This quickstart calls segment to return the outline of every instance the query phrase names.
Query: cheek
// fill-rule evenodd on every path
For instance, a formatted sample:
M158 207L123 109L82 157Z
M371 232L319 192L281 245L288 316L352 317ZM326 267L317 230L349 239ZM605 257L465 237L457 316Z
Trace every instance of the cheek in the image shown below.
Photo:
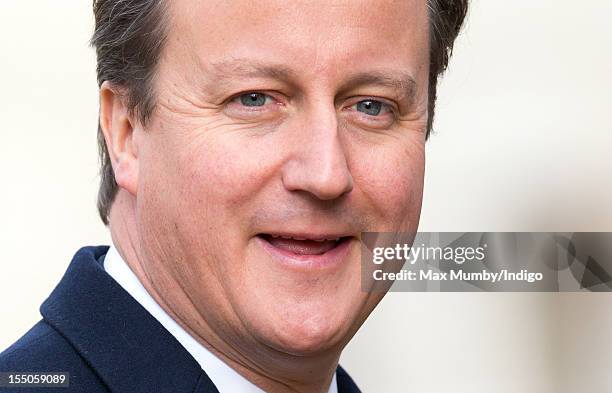
M147 138L151 153L148 162L150 171L160 175L156 185L169 194L167 199L175 199L183 208L194 209L212 204L219 208L238 204L247 197L261 177L258 162L261 151L266 151L265 146L254 146L248 132L229 125L222 118L204 113L191 116L180 115L165 108L159 115Z
M174 152L175 156L174 167L169 171L176 181L173 183L183 203L192 207L203 204L213 204L218 208L231 208L235 207L248 198L253 189L260 181L261 177L258 173L257 156L255 152L249 150L249 145L244 143L238 138L225 137L225 135L216 136L201 134L194 134L187 140L177 142L177 147Z
M396 140L369 150L361 155L353 170L355 182L359 190L373 210L370 224L373 231L416 231L420 214L423 190L425 160L424 141L415 138L407 140Z
M173 136L168 134L152 137L142 157L147 166L143 171L142 194L139 195L141 220L148 249L157 256L157 260L174 260L183 262L172 267L173 274L195 293L208 292L211 288L201 288L201 282L217 282L224 286L228 282L221 277L232 277L243 268L237 262L243 259L244 233L238 229L243 226L244 216L253 195L262 184L261 167L257 165L258 153L239 139L220 132L216 135L194 132L182 134L178 131ZM157 248L160 243L164 243L164 250Z
M231 223L232 216L228 207L245 198L249 184L243 180L250 177L244 171L243 156L238 153L241 146L217 140L211 133L201 132L190 124L172 123L172 127L161 127L150 130L142 150L140 159L142 168L140 172L138 198L141 214L149 216L151 227L156 231L155 236L176 240L186 252L194 252L203 247L202 243L219 236L227 236L223 232L225 223Z
M222 237L225 244L241 243L249 234L240 229L245 229L245 218L252 214L253 206L260 202L262 193L273 180L276 169L276 160L264 152L276 151L273 146L267 146L269 141L243 137L231 132L220 132L215 135L193 135L187 140L179 143L174 151L175 158L166 169L168 173L171 199L175 199L176 220L183 225L184 237L201 238L204 231L210 237Z

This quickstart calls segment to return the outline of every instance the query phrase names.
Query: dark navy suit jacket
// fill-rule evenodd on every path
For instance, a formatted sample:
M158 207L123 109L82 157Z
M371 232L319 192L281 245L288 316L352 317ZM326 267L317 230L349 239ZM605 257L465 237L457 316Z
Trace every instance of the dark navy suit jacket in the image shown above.
M69 388L0 388L0 392L55 392L70 393L74 392L93 393L105 392L130 393L209 393L218 392L213 383L195 360L167 330L119 285L104 269L102 263L109 246L83 247L75 255L61 281L39 309L43 318L15 343L0 354L0 372L14 371L31 372L36 371L69 373ZM347 373L338 365L337 378L339 393L356 393L360 391Z

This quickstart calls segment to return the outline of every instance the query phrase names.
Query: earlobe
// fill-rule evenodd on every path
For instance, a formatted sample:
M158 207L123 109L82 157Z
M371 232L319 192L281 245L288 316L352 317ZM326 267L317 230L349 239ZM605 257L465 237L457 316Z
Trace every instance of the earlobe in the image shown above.
M129 112L121 90L114 86L109 82L105 81L100 88L100 111L99 115L100 126L103 132L109 157L111 162L115 177L115 180L119 187L124 189L135 196L137 191L138 169L138 148L134 134L136 124L133 120Z

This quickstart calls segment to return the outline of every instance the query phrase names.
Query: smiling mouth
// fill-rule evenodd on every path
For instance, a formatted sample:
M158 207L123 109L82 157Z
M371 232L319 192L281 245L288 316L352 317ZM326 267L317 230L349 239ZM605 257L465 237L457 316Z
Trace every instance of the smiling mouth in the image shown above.
M260 234L257 236L276 249L288 255L303 256L313 256L322 255L342 246L350 240L352 236L312 238L295 237L271 234Z

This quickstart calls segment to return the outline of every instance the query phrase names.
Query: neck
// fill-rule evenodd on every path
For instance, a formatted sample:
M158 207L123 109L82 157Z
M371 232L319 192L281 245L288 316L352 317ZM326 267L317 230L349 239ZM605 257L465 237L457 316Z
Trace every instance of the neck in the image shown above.
M169 315L187 332L202 345L247 379L267 392L282 392L327 393L337 366L342 346L337 347L319 354L302 356L287 353L260 342L242 329L236 329L229 326L225 329L214 329L206 317L219 317L208 313L202 314L181 285L170 272L152 269L144 258L136 217L136 199L121 189L117 195L109 216L109 225L113 242L119 253L148 292L164 311Z

